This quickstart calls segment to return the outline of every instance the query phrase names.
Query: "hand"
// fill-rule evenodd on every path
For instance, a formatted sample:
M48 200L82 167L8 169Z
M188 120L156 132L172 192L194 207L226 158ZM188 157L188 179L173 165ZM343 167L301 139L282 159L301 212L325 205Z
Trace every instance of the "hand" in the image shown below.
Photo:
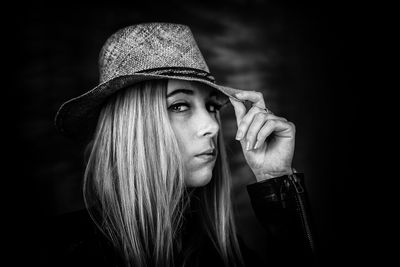
M238 129L236 139L240 141L243 150L244 156L249 166L255 175L257 181L260 181L288 174L292 174L292 161L294 153L295 141L295 125L284 118L275 115L264 110L265 104L262 93L253 91L244 91L235 95L238 99L243 101L247 100L252 102L253 105L246 114L246 108L243 103L232 98L230 100L234 108L237 121Z

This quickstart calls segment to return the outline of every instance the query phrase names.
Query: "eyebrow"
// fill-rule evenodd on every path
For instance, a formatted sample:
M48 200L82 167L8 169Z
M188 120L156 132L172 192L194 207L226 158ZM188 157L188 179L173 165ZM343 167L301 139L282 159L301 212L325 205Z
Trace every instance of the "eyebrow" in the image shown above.
M167 93L167 98L179 93L183 93L191 95L195 94L194 93L194 91L189 89L178 89L174 91L173 91L168 94ZM217 93L217 91L216 93L213 89L213 92L212 90L209 96L210 97L215 95L216 97Z

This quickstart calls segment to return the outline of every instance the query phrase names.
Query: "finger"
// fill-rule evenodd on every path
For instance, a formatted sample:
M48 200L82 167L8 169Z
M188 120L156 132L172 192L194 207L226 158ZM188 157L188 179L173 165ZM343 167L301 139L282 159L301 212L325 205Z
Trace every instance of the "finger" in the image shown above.
M264 112L273 114L273 112L267 108L263 108L258 106L254 104L253 103L252 107L255 107L259 109L259 110Z
M262 112L273 115L274 120L275 119L278 119L283 121L287 121L287 119L283 117L276 116L272 111L267 108L263 108L253 105L252 108L253 108L260 111L261 112Z
M258 133L266 121L268 116L267 114L263 112L258 112L260 113L255 114L251 123L249 127L248 128L245 140L246 140L246 150L250 150L253 147L257 137Z
M268 113L260 112L255 115L247 131L246 138L246 150L249 150L255 146L257 139L258 134L260 130L263 126L266 121L269 120L277 120L285 122L287 122L286 118L276 116L272 114Z
M262 108L263 108L267 107L265 105L264 98L262 93L257 91L243 91L234 95L240 100L245 100L249 101L258 106Z
M241 102L236 100L235 99L230 97L229 99L231 102L234 108L237 124L238 126L239 124L239 123L245 114L246 113L246 109L245 105Z
M282 120L286 121L286 119L281 117L279 117L271 113L266 113L263 109L262 111L257 107L252 107L242 118L240 122L238 124L238 129L236 137L237 140L241 140L244 136L246 136L248 129L252 122L255 116L255 115L259 113L264 115L258 115L260 116L264 116L267 118L263 121L270 119Z
M295 127L293 123L279 120L267 120L263 126L258 133L257 138L256 144L254 145L254 149L258 149L266 140L272 133L274 133L276 137L285 138L293 138L295 133Z

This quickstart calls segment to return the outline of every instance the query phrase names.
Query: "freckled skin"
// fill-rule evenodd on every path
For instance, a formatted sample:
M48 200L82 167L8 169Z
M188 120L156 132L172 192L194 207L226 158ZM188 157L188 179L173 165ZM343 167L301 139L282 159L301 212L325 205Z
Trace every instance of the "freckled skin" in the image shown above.
M169 80L168 83L167 95L172 92L178 89L186 89L191 90L194 94L183 93L183 92L175 94L167 98L168 115L173 129L178 141L179 146L184 160L187 173L185 180L186 186L191 187L198 187L206 185L212 179L212 171L215 164L215 160L206 163L202 159L195 156L207 149L212 148L217 149L217 138L219 131L219 125L216 116L216 111L211 98L210 99L209 94L216 90L206 85L195 82L175 80Z

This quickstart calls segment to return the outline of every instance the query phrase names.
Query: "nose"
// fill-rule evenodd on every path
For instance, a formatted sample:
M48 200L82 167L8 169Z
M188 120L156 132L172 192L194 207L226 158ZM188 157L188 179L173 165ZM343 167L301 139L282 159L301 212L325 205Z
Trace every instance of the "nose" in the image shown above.
M213 137L217 135L219 130L219 126L218 122L214 113L210 113L207 111L203 112L201 112L201 114L198 118L198 125L199 127L197 132L199 137L207 136L212 138Z

